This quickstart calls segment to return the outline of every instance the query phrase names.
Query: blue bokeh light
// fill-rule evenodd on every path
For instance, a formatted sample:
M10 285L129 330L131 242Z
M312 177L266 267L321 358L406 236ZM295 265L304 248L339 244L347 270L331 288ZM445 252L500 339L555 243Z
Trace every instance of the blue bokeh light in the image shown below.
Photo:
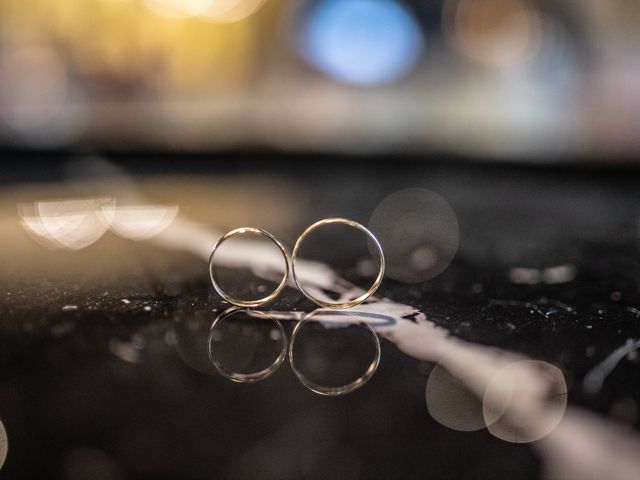
M376 85L391 82L408 74L418 61L423 49L423 37L420 27L411 12L394 0L322 0L310 10L299 31L299 45L302 55L309 63L337 80L356 85Z

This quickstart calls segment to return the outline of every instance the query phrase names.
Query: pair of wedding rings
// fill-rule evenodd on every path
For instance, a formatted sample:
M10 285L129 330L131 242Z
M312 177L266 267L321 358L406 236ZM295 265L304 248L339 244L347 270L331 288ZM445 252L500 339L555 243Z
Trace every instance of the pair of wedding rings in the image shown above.
M288 253L282 243L266 230L250 227L237 228L223 235L217 242L214 247L209 260L209 271L212 284L215 289L222 298L235 306L247 308L256 307L274 300L284 288L288 280L290 264L294 282L298 288L309 300L322 307L336 309L346 309L361 304L377 290L381 283L384 275L385 265L383 250L378 240L372 232L360 223L344 218L328 218L319 221L306 228L296 241L292 254L290 263ZM300 277L296 270L296 263L302 242L312 232L322 226L330 224L342 224L353 227L365 233L369 238L377 251L380 260L378 273L373 283L369 289L355 299L343 302L329 302L316 297L303 287ZM233 236L247 233L256 234L264 237L275 243L283 257L285 267L282 279L276 288L270 293L262 298L245 300L232 297L222 289L216 279L214 259L215 253L224 242Z

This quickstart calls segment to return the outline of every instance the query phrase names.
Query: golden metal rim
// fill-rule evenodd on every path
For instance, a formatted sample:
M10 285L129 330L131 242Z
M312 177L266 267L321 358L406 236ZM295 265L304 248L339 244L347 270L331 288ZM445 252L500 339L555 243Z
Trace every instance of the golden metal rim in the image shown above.
M274 300L284 288L287 282L289 273L289 259L285 247L269 232L265 230L251 227L241 227L228 232L217 241L213 249L209 259L209 271L212 284L217 293L225 300L235 306L247 308L256 307ZM282 280L273 292L266 296L256 300L245 300L237 299L229 295L220 287L215 278L213 265L214 255L216 251L224 241L235 235L243 234L250 233L260 235L273 241L279 249L283 257L285 264L284 274Z
M300 291L310 300L321 307L333 309L346 309L360 304L376 292L383 280L385 268L385 262L383 250L378 240L370 230L358 222L344 218L328 218L319 221L306 228L298 238L293 249L291 265L292 265L292 272L294 281ZM339 223L351 226L364 232L373 242L378 252L380 260L380 264L378 274L372 286L364 293L358 297L348 302L336 303L326 302L315 297L303 288L297 276L295 267L297 257L302 241L314 230L325 224Z

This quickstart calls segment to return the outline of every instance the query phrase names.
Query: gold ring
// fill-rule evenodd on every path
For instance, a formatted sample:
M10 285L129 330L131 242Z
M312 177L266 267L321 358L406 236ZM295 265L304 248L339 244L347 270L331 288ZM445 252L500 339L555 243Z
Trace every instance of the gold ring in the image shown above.
M265 230L249 227L241 227L233 230L227 233L218 240L214 247L209 259L209 271L212 284L217 293L225 300L233 305L246 308L259 306L271 301L276 298L285 286L288 278L289 265L289 261L287 253L284 247L272 234ZM245 233L251 233L263 236L274 242L279 249L283 257L285 264L284 274L282 280L273 292L262 298L255 300L243 300L232 297L222 290L215 278L213 259L216 251L224 241L233 236Z
M278 356L270 366L257 372L247 373L231 372L224 369L222 365L216 358L214 354L213 344L214 340L214 331L217 325L227 318L241 311L250 311L251 315L269 317L268 313L237 307L231 307L219 315L212 323L207 341L207 351L210 362L221 375L235 382L242 383L255 383L268 377L274 373L285 360L287 352L287 339L285 331L281 323L276 318L268 318L273 321L280 332L282 341L282 349Z
M375 351L375 357L361 376L345 385L334 387L320 385L308 379L297 367L294 360L294 345L299 332L302 328L310 319L312 315L328 310L323 309L316 309L295 324L289 344L289 362L294 373L301 383L307 388L315 393L326 396L337 396L346 394L352 392L365 385L373 376L379 365L381 357L381 349L379 340L377 334L368 322L352 322L350 323L364 325L371 332ZM357 319L357 315L349 312L339 312L329 310L334 315L350 315Z
M311 225L300 235L295 244L292 255L292 270L294 281L301 292L310 300L321 307L337 309L346 309L360 304L372 295L379 287L384 276L385 266L385 261L382 248L378 240L371 231L361 224L352 220L341 218L329 218L319 221ZM296 273L296 261L298 252L302 242L312 231L321 226L334 223L339 223L354 227L364 232L372 241L378 252L380 260L380 264L378 274L372 286L364 293L358 297L350 301L341 303L336 303L326 302L317 298L312 295L302 287Z

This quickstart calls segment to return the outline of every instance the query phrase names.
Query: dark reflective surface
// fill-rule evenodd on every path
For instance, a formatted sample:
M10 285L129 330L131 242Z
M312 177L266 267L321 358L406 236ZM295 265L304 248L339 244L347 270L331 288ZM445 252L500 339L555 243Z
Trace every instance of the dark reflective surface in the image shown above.
M599 389L584 388L583 381L588 372L630 339L640 339L639 248L640 192L636 173L533 168L506 169L402 163L394 159L381 163L329 161L301 166L294 160L265 164L246 161L234 164L121 158L115 162L134 172L130 185L103 183L119 169L104 162L88 171L102 173L102 183L69 183L63 156L31 161L40 168L23 169L23 157L7 156L0 215L2 229L0 321L0 418L7 432L8 454L1 473L12 478L82 478L82 472L100 472L94 478L485 478L540 478L542 467L530 447L498 440L485 429L466 433L447 428L430 416L424 393L433 364L412 359L383 338L381 364L369 384L338 399L319 396L303 387L289 368L279 368L271 377L254 384L236 384L219 375L208 360L206 345L212 320L225 309L209 285L206 262L185 247L128 239L109 231L87 247L72 252L48 250L35 241L18 222L18 203L109 194L122 203L135 193L137 202L180 206L180 215L204 227L221 231L245 224L268 228L290 248L303 227L320 218L340 215L368 224L370 216L387 196L415 186L437 192L454 210L459 228L459 248L449 267L431 280L409 284L386 278L378 294L409 306L408 316L420 313L462 339L513 351L559 366L567 383L569 405L582 406L637 429L640 392L638 355L631 348L607 374ZM281 312L309 312L315 307L289 286L269 308ZM438 250L438 238L412 258L414 268L428 271ZM365 264L344 266L343 278L365 282L370 271ZM241 268L236 275L239 285L267 280ZM354 245L344 244L343 258L365 258ZM281 320L289 339L293 322ZM386 253L399 247L381 240ZM34 178L46 184L26 183Z

